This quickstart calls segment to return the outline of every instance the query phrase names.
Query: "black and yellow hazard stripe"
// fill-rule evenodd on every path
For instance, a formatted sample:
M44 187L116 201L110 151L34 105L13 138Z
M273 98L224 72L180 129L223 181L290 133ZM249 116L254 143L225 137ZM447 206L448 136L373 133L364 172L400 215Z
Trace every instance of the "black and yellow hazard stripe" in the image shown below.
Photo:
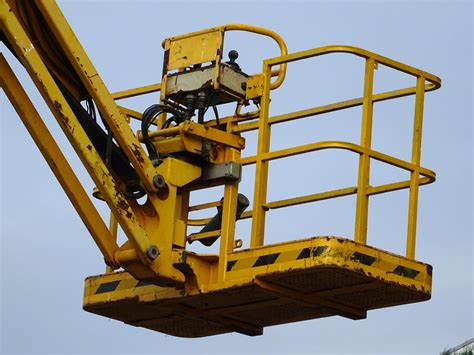
M271 265L277 263L281 263L298 260L306 259L312 257L317 257L321 256L325 252L328 247L326 246L320 246L312 248L309 247L276 253L268 254L259 256L255 256L243 259L231 260L227 262L227 270L228 272L240 270L248 268L252 268L266 266Z
M432 275L432 269L430 265L413 262L404 258L378 251L373 248L359 245L349 240L322 238L311 244L307 243L288 249L282 248L277 253L275 247L268 249L266 254L262 249L260 255L256 253L237 253L232 256L236 258L228 260L226 267L228 273L240 271L244 272L251 269L259 273L264 272L269 268L279 268L278 264L285 264L282 269L300 268L309 267L308 262L317 262L313 264L333 264L335 260L343 258L346 266L350 269L364 269L368 272L372 272L369 268L374 268L376 272L388 275L396 275L408 279L423 282L427 275L430 279ZM153 286L153 284L143 281L138 281L131 276L125 277L121 275L108 275L103 277L90 279L89 287L91 295L99 295L111 292L140 289L145 286Z
M227 261L227 272L232 272L250 268L254 268L276 264L307 259L313 259L336 255L340 256L345 255L353 262L367 266L374 267L396 275L411 279L415 279L421 272L400 264L396 264L388 261L379 259L374 256L357 251L350 251L347 255L342 248L336 248L323 245L324 246L307 247L299 249L282 252L231 260ZM431 275L431 267L428 267L428 275Z
M381 260L373 256L358 252L354 252L349 258L353 261L359 262L362 264L368 266L372 266L381 269L385 270L389 273L395 274L403 277L411 279L415 279L420 273L420 271L408 267L400 264L394 264L389 262L385 260ZM432 267L428 267L427 273L431 276L430 271Z
M134 279L124 279L120 280L117 280L100 283L93 293L93 294L97 295L99 294L111 292L120 291L125 289L136 288L152 285L151 283L144 281L138 281Z

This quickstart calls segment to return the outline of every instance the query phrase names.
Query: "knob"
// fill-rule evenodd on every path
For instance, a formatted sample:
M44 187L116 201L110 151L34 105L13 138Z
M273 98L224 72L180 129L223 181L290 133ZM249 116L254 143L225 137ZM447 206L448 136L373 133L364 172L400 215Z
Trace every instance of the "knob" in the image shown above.
M231 63L235 63L235 62L237 59L239 55L237 51L235 50L231 50L230 52L229 50L228 56L230 60Z
M240 71L240 66L235 62L239 55L237 51L235 50L230 50L228 54L230 60L227 62L226 63L234 68L239 71Z

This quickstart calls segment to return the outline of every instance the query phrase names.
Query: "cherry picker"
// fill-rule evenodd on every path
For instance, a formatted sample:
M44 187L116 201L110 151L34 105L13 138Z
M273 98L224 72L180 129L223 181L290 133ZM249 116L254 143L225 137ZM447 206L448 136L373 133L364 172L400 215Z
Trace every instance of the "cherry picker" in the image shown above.
M441 80L432 74L363 49L344 45L332 45L291 53L280 35L264 28L239 24L224 25L168 38L163 41L163 71L158 83L117 92L110 92L55 2L51 0L0 0L0 38L4 45L24 66L96 186L92 195L107 205L111 212L108 224L104 221L64 156L62 147L56 143L4 56L0 54L0 84L105 258L106 272L86 278L83 308L87 311L134 325L181 337L201 337L230 332L259 336L267 326L337 315L356 320L365 318L369 310L428 300L431 296L432 266L414 259L419 186L435 182L435 173L420 165L424 93L440 88ZM363 60L365 64L362 97L274 116L270 115L270 93L285 84L286 70L292 63L329 55L339 53ZM270 162L308 153L335 149L349 151L358 161L358 178L354 186L330 191L311 191L305 195L274 201L267 201L267 186ZM318 236L275 243L265 233L265 217L273 210L350 195L356 196L354 236ZM320 141L278 150L271 150L271 126L359 106L362 107L360 142ZM405 255L396 255L367 244L368 204L370 196L409 189L408 218ZM375 103L410 96L415 96L411 161L407 161L372 149L372 113ZM238 51L224 52L224 37L230 31L243 31L267 38L279 47L279 55L264 60L261 73L249 73L238 64ZM373 84L377 66L386 66L414 79L415 86L375 94ZM409 172L409 179L376 186L370 184L370 163L374 160ZM217 187L222 188L222 199L190 205L190 196L197 191ZM139 112L123 105L124 99L155 93L157 102ZM253 196L246 196L239 191L243 165L255 167ZM246 243L235 237L235 225L245 219L251 219L251 232ZM244 133L253 131L259 136L254 154L241 156L246 144ZM194 243L217 247L218 253L198 253L189 247ZM219 117L218 109L223 105L236 105L233 115ZM194 211L213 210L207 219L191 218ZM119 227L127 240L120 244L116 236ZM254 112L242 110L250 104L255 106ZM195 233L189 233L191 225L201 228ZM134 121L140 123L140 130L131 128Z

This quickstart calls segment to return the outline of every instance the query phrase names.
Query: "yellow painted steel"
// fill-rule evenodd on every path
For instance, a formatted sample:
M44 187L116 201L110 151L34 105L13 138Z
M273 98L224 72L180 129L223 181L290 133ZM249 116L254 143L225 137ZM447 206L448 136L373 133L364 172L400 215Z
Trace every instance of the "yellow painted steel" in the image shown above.
M336 103L290 113L276 116L269 118L269 125L291 121L296 119L319 115L359 106L363 104L363 98L356 98L358 99L347 100ZM406 88L373 95L371 100L375 103L407 96L414 95L416 92L416 87L411 88ZM257 129L258 127L258 122L254 121L238 125L234 128L233 132L245 132ZM431 91L439 88L433 84L428 84L425 88L425 92ZM233 120L237 121L235 117L221 118L220 122L225 122L228 120ZM247 117L243 120L238 121L250 120L257 117ZM210 123L215 124L215 121Z
M252 76L248 79L246 87L246 99L248 100L261 97L263 94L265 77L261 74L257 74L257 75Z
M142 118L142 114L134 110L122 106L118 106L121 112L127 117L127 121L128 123L130 122L129 118L133 118L139 120L143 119Z
M51 60L45 56L48 38L31 39L15 12L10 12L9 0L0 0L0 27L17 56L26 68L97 187L97 195L106 201L111 211L108 229L100 217L5 60L0 56L0 83L86 225L107 262L106 274L86 279L84 309L138 325L181 336L200 336L235 330L250 335L260 334L262 326L338 314L353 319L363 319L369 309L429 299L431 292L431 266L415 260L416 228L419 186L435 182L435 172L421 166L421 147L424 94L440 87L442 81L434 75L365 50L349 46L329 46L288 54L286 44L277 33L258 27L234 24L216 27L166 39L163 43L165 53L164 74L161 83L110 93L53 0L41 0L36 3L44 20L74 71L65 79L74 91L86 90L98 108L118 144L134 168L146 193L146 201L127 200L75 116L51 74ZM264 60L262 71L248 78L245 99L237 100L234 115L201 123L186 120L174 126L165 127L166 114L159 114L147 136L161 154L159 161L152 162L143 149L143 132L133 132L128 118L143 119L140 112L118 105L116 101L160 91L159 104L170 103L165 89L170 72L210 62L217 67L214 79L214 89L218 89L218 78L225 32L233 30L252 32L272 38L279 46L280 56ZM331 54L341 53L365 59L363 96L352 99L270 117L270 92L283 84L289 63ZM268 168L271 161L329 149L344 150L359 159L358 176L356 185L335 190L314 192L277 201L267 201ZM271 245L265 238L265 217L273 210L356 194L354 241L333 236L304 239ZM271 151L271 129L273 125L345 109L362 105L360 142L321 141ZM370 196L409 188L406 258L367 245L368 206ZM415 95L411 162L371 149L374 103ZM255 165L255 172L252 208L237 217L240 178L228 179L223 177L210 182L203 178L203 172L223 163ZM416 79L416 86L379 93L373 93L375 70L381 64ZM295 318L285 315L278 319L254 323L229 314L248 310L264 315L266 307L280 306L289 304L314 309ZM374 186L370 185L370 164L373 159L409 172L411 179ZM221 214L221 225L215 229L189 235L187 227L208 225L210 218L191 218L194 212L217 207ZM190 197L193 191L222 185L224 199L190 205ZM206 255L189 251L188 243L218 237L218 254ZM249 248L237 251L243 243L235 238L236 222L249 217L252 221ZM142 306L160 307L162 301L168 315L144 321L131 318ZM258 137L255 155L240 157L246 141L239 133L257 131ZM309 289L311 282L325 282L324 269L341 284L315 293ZM223 294L230 296L229 306L210 308L201 299L219 297ZM241 108L253 99L260 103L255 111L241 114ZM192 319L194 326L169 328L170 323ZM117 244L118 225L126 233L127 241L121 245ZM359 303L365 291L373 293L368 303ZM261 294L264 299L246 303L245 299ZM206 157L205 145L213 146L212 154ZM351 296L350 301L340 301L342 295ZM298 289L291 286L304 278ZM32 29L40 22L35 17ZM113 271L121 266L126 272ZM81 81L74 87L75 76ZM385 293L380 288L391 289Z
M223 204L219 201L214 201L216 202L210 202L202 204L197 205L189 206L188 210L189 212L196 211L209 208L221 206Z
M167 66L168 70L180 69L207 62L212 62L221 56L223 45L223 32L220 28L206 33L197 34L191 37L168 39L164 41L164 49L168 54L168 62Z
M368 310L402 303L408 300L412 302L430 299L431 290L431 266L394 255L375 248L361 245L349 240L332 237L320 237L271 245L232 253L228 257L226 279L220 283L215 277L218 264L211 256L197 258L196 254L190 254L188 263L196 273L196 283L187 283L187 288L178 294L175 289L158 287L150 284L141 284L125 273L97 276L86 279L84 302L84 308L89 311L121 320L134 325L161 331L180 336L200 336L213 335L213 325L217 323L224 327L220 332L236 331L248 335L257 335L262 333L248 330L270 325L279 324L286 321L271 320L278 309L294 310L295 314L288 314L287 321L308 319L303 310L310 313L324 308L316 317L338 315L352 319L365 319ZM126 304L132 310L139 310L140 305L147 305L147 310L154 309L145 322L131 312L119 314ZM325 279L320 276L332 270L338 273L331 273L331 282L341 282L345 278L356 277L343 287L324 288ZM188 332L184 326L197 315L199 320L192 332ZM307 277L318 274L322 289L311 290L310 286L319 285ZM244 327L236 327L234 323L218 317L230 315ZM189 309L175 308L175 304L182 304L185 299ZM242 317L249 311L252 315L249 320ZM259 260L268 260L263 263L259 267ZM269 262L269 256L276 256ZM171 321L174 327L169 328Z
M137 96L151 93L160 91L161 89L161 83L157 83L159 84L154 84L132 89L125 90L118 92L112 93L111 95L114 100L120 100L128 98Z
M110 213L109 222L109 227L110 233L115 243L117 242L118 230L118 223L113 213ZM112 266L107 265L106 268L106 273L113 273L114 269Z
M421 290L431 290L431 278L426 264L414 261L379 250L372 247L368 247L348 240L335 237L320 237L296 241L286 242L266 246L262 248L239 251L234 253L229 257L229 261L237 261L227 276L227 282L240 280L296 267L309 266L308 262L315 263L321 265L332 264L347 265L353 269L361 268L368 272L372 272L377 276L391 279L402 285L414 285ZM284 256L297 250L300 251L306 248L316 249L320 247L327 247L318 257L314 257L309 261L305 259L297 259L297 255L289 260L285 260ZM399 275L394 272L392 276L388 271L396 269L398 265L418 271L417 275L412 278ZM279 254L274 263L257 267L253 266L260 256L272 254ZM351 257L354 253L358 253L370 256L375 259L371 265L367 265L362 262ZM211 289L217 290L220 286L216 286Z
M149 244L148 239L141 227L136 221L134 214L123 196L118 192L118 187L85 133L34 47L19 22L16 18L5 0L0 0L0 18L1 30L7 36L17 55L27 63L27 70L66 135L103 196L106 200L127 234L136 246L137 254L145 265L150 262L144 253Z
M257 222L264 219L265 210L273 205L265 203L266 179L258 178L265 175L265 166L262 170L261 162L295 155L322 149L346 149L360 154L359 173L359 179L357 189L348 188L347 192L352 191L358 195L356 210L355 235L355 240L364 244L366 243L368 212L368 197L372 195L406 188L410 188L409 225L407 239L407 257L414 258L417 195L418 185L430 183L435 180L435 173L420 166L418 157L421 141L421 125L423 98L424 92L434 90L440 87L441 80L433 75L420 70L365 50L349 46L327 46L271 59L264 61L264 73L268 71L272 65L276 65L338 52L352 54L366 59L364 96L360 98L268 118L263 104L270 89L266 82L262 98L262 110L258 121L236 125L234 132L241 132L259 129L259 140L256 155L240 159L243 165L256 164L256 184L254 200L252 239L252 247L258 246L263 239L264 229L264 223ZM319 142L273 152L264 151L270 138L263 139L264 134L269 135L269 125L275 124L352 107L363 105L361 136L361 145L345 142ZM412 163L407 162L370 149L372 112L372 105L377 102L406 96L416 94ZM416 87L386 92L373 95L373 78L375 66L381 64L418 78ZM369 185L370 158L372 158L409 171L412 177L409 181L398 182L375 187ZM298 197L287 200L288 206L311 201L311 195L304 197ZM316 194L318 196L323 195L324 199L345 196L340 189L332 192ZM273 206L284 207L286 202L279 202ZM425 79L431 83L426 86ZM420 179L420 173L426 177Z
M209 36L215 40L213 37L220 33L221 39L218 43L219 44L223 43L223 36L226 31L244 31L258 34L272 38L279 46L281 56L287 55L287 48L286 44L280 35L267 29L255 26L240 24L227 24L229 25L220 26L194 32L169 38L163 41L163 46L165 49L170 48L172 42L176 42L181 43L182 41L191 39L187 44L192 47L189 53L193 53L197 52L196 47L201 48L201 42L210 38ZM202 61L195 61L201 54L192 55L193 60L181 63L188 65L202 63L206 61L220 59L223 53L218 53L215 55L217 47L217 43L212 47L213 51L206 51ZM281 67L277 70L272 71L272 76L277 76L277 78L271 85L271 90L278 88L283 83L286 73L286 63L282 63ZM168 67L168 69L174 69L181 68L175 66ZM210 55L214 52L214 58Z
M18 80L3 55L0 53L0 85L11 102L23 123L31 135L45 159L63 188L103 255L109 265L117 266L114 255L118 248L111 232L107 228L83 187L58 146Z
M174 221L177 212L175 206L177 199L176 188L170 184L173 195L166 204L160 203L159 195L149 195L150 204L143 206L128 201L122 194L118 185L111 175L78 121L33 45L13 12L9 11L8 3L4 0L0 2L0 17L1 29L6 35L16 54L26 66L28 71L51 110L85 166L98 189L127 236L128 241L114 252L114 259L110 264L124 267L137 278L151 279L158 283L173 284L184 282L184 275L172 265L182 256L181 248L171 249L175 238L185 241L185 231L180 222L168 224L163 223L157 228L156 213L159 209L164 217L171 214L171 220ZM154 245L163 250L159 261L151 259L146 252ZM141 146L134 136L133 138L138 143L130 142L142 150ZM98 91L100 95L110 96L107 91ZM179 237L174 235L178 229L182 235ZM153 176L158 172L153 166ZM153 204L154 214L149 210ZM126 120L127 130L131 131ZM187 176L186 172L179 173ZM195 175L194 170L189 172Z
M212 292L247 283L256 278L277 272L283 272L295 269L309 269L316 266L337 265L371 274L377 278L422 291L430 293L432 278L430 265L392 254L376 248L362 245L346 239L335 237L316 237L267 245L263 247L233 252L228 257L228 262L233 264L226 276L226 280L218 282L210 280L201 284L199 289L192 288L188 291L192 296L203 292ZM122 276L105 275L93 277L95 288L86 289L86 295L94 299L94 302L107 301L108 294L96 294L96 286L100 283L107 282L112 279L129 279L130 275L126 273L118 273ZM215 275L218 267L216 256L204 255L200 258L195 254L189 254L190 258L198 258L201 262L202 274ZM279 254L273 263L260 266L254 266L256 261L263 256ZM319 248L324 252L310 254L309 257L297 259L303 249L315 251ZM353 257L355 253L366 255L375 260L370 264ZM399 266L413 271L413 274L398 272L393 272ZM114 294L119 294L118 289Z
M359 160L359 172L357 190L357 195L356 218L355 225L354 240L359 243L366 244L367 238L368 210L368 196L366 191L370 183L369 177L370 173L370 156L365 153L361 153ZM361 140L361 147L368 149L371 149L372 131L372 123L373 103L372 98L375 63L374 58L366 59L365 74L364 93L362 117Z
M61 45L64 52L76 70L86 88L94 100L107 123L127 157L136 169L137 174L140 176L142 184L146 187L147 191L155 191L156 189L153 184L154 169L150 160L139 143L136 139L124 116L114 101L112 96L106 87L80 43L74 34L67 21L54 0L45 0L36 2L39 8Z
M256 160L256 166L254 194L254 200L252 220L251 243L251 248L262 246L264 242L265 214L265 209L263 206L266 202L268 171L268 161L263 159L262 156L268 153L270 148L270 127L268 123L268 118L270 99L270 79L271 68L265 60L263 74L265 79L264 84L265 89L261 99L261 108L259 121L258 138Z
M366 311L360 308L346 305L346 304L324 298L317 295L307 296L309 295L303 295L299 292L295 292L293 289L289 288L257 278L256 283L259 287L269 291L277 296L296 302L305 306L313 307L322 305L333 313L356 320L366 318Z
M190 242L193 242L197 240L213 237L220 237L222 232L221 232L220 228L219 230L209 231L210 232L196 233L191 235L186 239Z
M208 139L225 145L231 147L238 149L243 149L245 146L245 139L241 137L221 131L216 129L204 127L205 126L189 121L185 121L179 126L182 132L191 135L199 136L205 139ZM153 138L153 133L151 135Z
M413 134L412 153L412 163L419 167L421 155L422 123L424 99L425 78L422 76L417 77L416 94ZM415 256L416 230L417 216L418 190L420 183L420 177L416 172L412 171L410 175L410 190L408 214L408 236L406 256L414 260Z
M234 241L235 237L235 228L238 193L238 182L234 181L235 182L226 182L224 189L224 200L222 208L221 239L220 243L219 258L217 276L217 281L224 281L226 276L227 261L228 255L234 251L235 243ZM227 149L227 161L237 161L240 157L240 151L236 149Z

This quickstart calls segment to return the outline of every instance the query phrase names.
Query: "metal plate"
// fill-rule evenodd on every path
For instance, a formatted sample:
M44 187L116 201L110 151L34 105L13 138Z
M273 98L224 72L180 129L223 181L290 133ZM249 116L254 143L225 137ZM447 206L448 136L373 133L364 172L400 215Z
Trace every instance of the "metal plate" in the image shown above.
M166 70L171 70L183 68L198 64L215 61L221 55L222 51L223 37L224 35L222 31L215 31L174 40L165 40L165 50L169 50L169 58Z

